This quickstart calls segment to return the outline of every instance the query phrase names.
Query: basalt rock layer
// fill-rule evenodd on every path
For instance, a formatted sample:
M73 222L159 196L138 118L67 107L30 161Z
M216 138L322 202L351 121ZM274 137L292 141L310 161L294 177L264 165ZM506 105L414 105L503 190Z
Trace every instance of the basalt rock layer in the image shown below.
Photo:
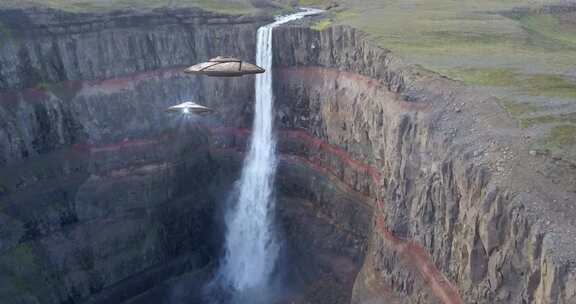
M222 16L194 10L139 12L118 12L105 15L89 14L71 14L45 10L28 9L0 11L3 34L0 49L0 246L0 303L80 303L90 299L91 303L118 303L180 272L205 266L216 253L211 244L216 191L206 186L211 183L214 163L208 154L208 138L184 118L163 113L168 106L191 100L218 108L220 117L231 126L242 126L248 121L253 78L233 79L222 82L182 74L183 67L208 58L215 52L232 53L252 61L255 55L255 30L264 19Z
M370 43L369 39L349 27L334 27L320 32L298 27L285 27L277 32L274 44L291 46L275 48L277 119L283 127L301 129L329 145L340 148L349 160L365 164L367 172L374 172L372 191L354 188L369 195L374 202L374 225L364 266L356 280L352 303L571 303L576 301L575 262L573 209L568 188L540 178L518 155L529 155L519 138L511 137L506 130L513 128L495 101L449 80L415 67L405 66L387 51Z

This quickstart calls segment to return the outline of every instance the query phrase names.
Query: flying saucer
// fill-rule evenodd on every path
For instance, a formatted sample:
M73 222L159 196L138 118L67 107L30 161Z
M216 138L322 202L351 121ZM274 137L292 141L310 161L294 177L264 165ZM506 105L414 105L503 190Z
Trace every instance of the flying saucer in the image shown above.
M187 114L210 114L210 113L214 112L214 110L210 108L197 104L193 102L185 102L180 104L172 106L166 109L166 112L178 113Z
M213 77L237 77L245 75L263 73L266 71L257 65L245 62L237 58L229 57L219 56L209 60L209 61L192 66L184 70L184 73L205 75Z

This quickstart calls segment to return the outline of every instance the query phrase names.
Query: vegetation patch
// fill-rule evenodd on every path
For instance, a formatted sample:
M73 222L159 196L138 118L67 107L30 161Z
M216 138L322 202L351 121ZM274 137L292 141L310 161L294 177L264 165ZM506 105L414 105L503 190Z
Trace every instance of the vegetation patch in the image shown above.
M570 14L574 15L574 12L551 12L541 13L533 11L524 11L522 12L517 12L510 14L511 18L519 22L524 29L529 32L536 33L559 43L565 44L568 47L576 47L576 26L567 22L561 22L562 17L574 18L575 16L565 16Z
M28 292L32 291L31 281L37 276L36 270L37 272L36 258L33 251L32 245L29 243L22 243L0 256L0 270L10 275L13 286L20 292Z
M510 70L501 68L454 68L452 69L440 69L439 72L453 79L458 80L470 85L491 86L510 86L517 85L519 82L516 73Z
M11 33L10 29L1 22L0 23L0 47L1 47L10 40L11 36L12 36Z
M336 10L334 15L337 20L343 21L347 19L348 18L352 18L358 16L358 12L350 9L341 9L343 8Z
M576 145L576 125L561 125L552 128L546 140L546 144L554 146L559 147L567 145Z
M500 44L509 42L518 38L510 34L500 33L467 32L450 30L451 31L437 31L423 32L423 36L427 39L423 40L431 44L445 43L466 45L473 44Z
M550 96L568 98L572 98L576 97L576 80L564 76L549 74L537 74L531 75L518 73L513 70L501 68L469 68L460 67L456 68L444 69L441 68L435 69L440 73L453 79L461 81L469 85L503 87L513 87L517 89L522 93L533 96Z
M524 118L520 120L520 125L524 128L539 124L556 123L571 123L576 124L576 113L566 113L568 114L548 115L528 118Z
M559 75L541 74L531 76L524 80L520 85L528 92L532 95L538 96L542 95L547 96L552 96L572 98L576 98L576 81Z
M499 105L508 112L509 115L514 118L518 118L519 116L538 111L539 108L531 104L527 103L519 102L515 100L508 98L499 98L498 101Z
M333 10L330 10L328 14L330 16L319 20L311 26L311 29L319 31L323 30L331 25L335 23L343 23L348 18L355 17L358 13L350 9L342 8L338 8ZM302 5L305 6L307 5ZM310 5L313 6L315 5Z
M332 24L332 20L329 18L325 18L321 20L312 25L311 28L314 30L320 31L323 30L328 27Z
M303 7L310 6L324 6L330 2L326 0L299 0L298 3L299 6L305 6Z
M50 89L50 84L45 82L41 82L36 85L36 89L44 91L49 91Z
M8 193L8 188L5 186L1 184L0 185L0 196L4 195ZM0 211L1 209L1 203L0 205Z

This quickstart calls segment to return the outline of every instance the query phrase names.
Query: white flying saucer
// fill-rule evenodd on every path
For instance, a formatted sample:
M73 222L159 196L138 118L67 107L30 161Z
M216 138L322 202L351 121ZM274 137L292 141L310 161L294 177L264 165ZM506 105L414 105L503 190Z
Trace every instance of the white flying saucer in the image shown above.
M190 114L209 114L213 112L214 112L214 110L205 106L203 106L193 102L185 102L180 104L172 106L166 109L167 112L175 113Z

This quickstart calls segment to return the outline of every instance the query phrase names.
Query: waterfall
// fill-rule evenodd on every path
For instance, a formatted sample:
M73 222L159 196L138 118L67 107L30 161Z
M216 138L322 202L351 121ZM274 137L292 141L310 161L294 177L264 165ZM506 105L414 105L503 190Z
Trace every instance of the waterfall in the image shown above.
M280 248L273 222L275 210L275 201L273 195L273 186L277 164L275 149L276 144L273 132L272 49L272 33L274 28L282 24L310 15L317 14L321 10L309 9L286 16L278 17L275 22L259 28L257 35L257 64L265 69L265 73L256 76L255 95L255 114L252 135L248 154L245 159L241 176L237 184L238 188L237 201L226 215L225 255L223 259L219 273L219 279L227 286L238 292L263 288L268 284L275 268Z

